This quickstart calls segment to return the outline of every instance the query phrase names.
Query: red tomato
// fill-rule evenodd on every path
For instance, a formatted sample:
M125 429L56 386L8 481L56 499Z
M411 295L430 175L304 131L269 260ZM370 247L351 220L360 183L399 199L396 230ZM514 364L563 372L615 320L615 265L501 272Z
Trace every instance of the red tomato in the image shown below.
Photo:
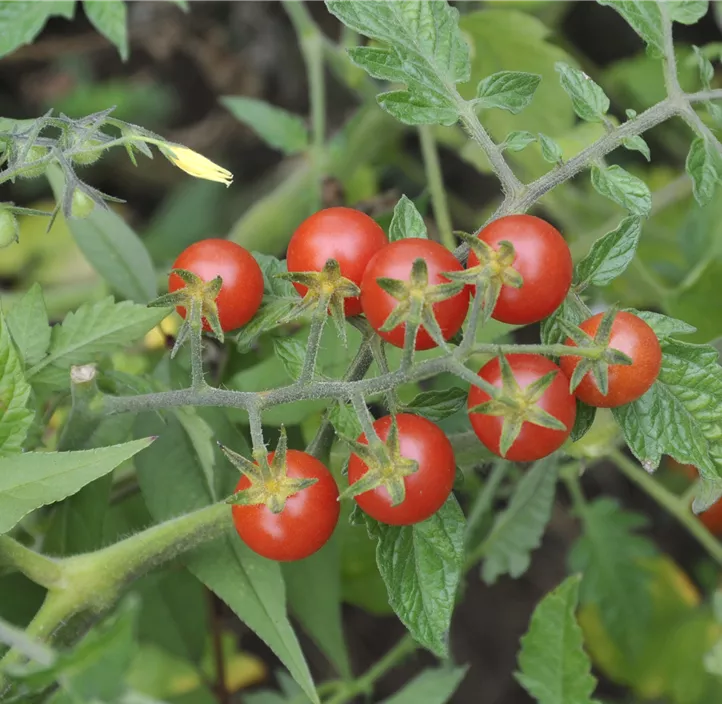
M317 478L317 482L289 497L283 510L276 515L265 504L251 505L232 505L232 511L235 527L242 541L255 552L269 559L280 561L300 560L316 552L329 540L338 521L340 510L338 489L332 475L323 463L307 453L292 449L287 451L287 476L294 478ZM236 486L236 492L247 489L252 482L244 475ZM267 458L270 464L275 453L270 453Z
M231 241L220 239L206 239L192 244L181 253L174 263L173 268L187 270L197 275L204 281L209 282L218 276L222 276L222 287L216 300L221 327L225 331L231 331L247 323L256 313L262 302L264 287L263 275L259 266L251 254L241 246ZM174 273L169 276L169 292L174 292L186 286L183 280ZM186 312L184 307L178 307L178 313L185 318ZM204 318L204 329L210 332L210 328Z
M380 331L388 316L399 302L379 286L376 280L383 277L408 281L415 260L422 257L427 263L429 286L449 282L442 276L442 272L461 271L462 267L450 251L435 241L417 238L406 238L389 244L378 252L368 264L361 283L361 304L368 321L381 337L396 347L404 348L405 323L399 325L389 332ZM461 328L467 313L469 302L469 286L455 295L433 305L433 310L444 339L449 339ZM425 350L437 346L423 326L416 336L416 349Z
M569 390L569 381L558 366L543 356L532 354L510 354L505 356L522 391L531 384L550 372L559 372L536 403L539 407L559 420L566 426L566 432L527 422L523 423L519 434L510 447L505 457L509 460L521 462L537 460L554 452L566 441L573 427L576 416L576 400ZM504 417L479 413L469 413L471 424L480 441L492 452L500 456L500 442ZM480 369L479 376L498 388L502 388L501 366L498 358L494 358ZM472 385L468 399L468 408L472 408L490 400L490 396L480 388Z
M502 286L492 317L497 320L510 324L523 325L533 323L547 317L557 309L564 299L571 285L573 272L572 257L568 246L558 230L542 219L528 215L511 215L494 220L479 233L479 238L498 251L501 241L509 241L513 246L516 253L512 267L522 276L523 282L521 288ZM471 251L467 264L469 268L479 264L478 257Z
M427 519L443 505L450 494L455 478L456 466L452 446L445 434L437 425L419 416L408 414L398 414L396 418L399 436L400 454L405 458L418 462L418 470L404 478L406 492L404 501L394 507L391 503L391 497L385 487L379 487L356 496L355 500L364 512L378 521L393 525L410 525ZM351 485L367 473L368 467L357 455L352 454L348 466L348 480ZM386 416L374 422L374 428L382 442L387 439L392 423L392 416ZM361 443L367 444L366 436L362 433L357 440Z
M628 312L619 311L613 321L609 347L621 351L632 359L632 365L610 365L608 369L608 394L601 393L591 373L587 373L575 391L576 396L582 401L595 407L617 407L631 402L639 398L649 390L657 378L661 367L662 355L660 344L652 328L639 317ZM599 313L583 322L579 327L594 338L604 314ZM580 360L579 356L561 356L560 367L570 379ZM567 339L565 345L576 346L572 339Z
M321 272L328 259L335 259L339 264L341 275L360 286L364 271L369 261L388 241L383 229L369 216L357 210L344 207L333 207L319 211L302 222L290 240L287 253L288 272ZM361 305L358 297L349 297L344 300L345 316L357 315L361 313ZM305 296L307 288L301 284L293 283L300 296Z

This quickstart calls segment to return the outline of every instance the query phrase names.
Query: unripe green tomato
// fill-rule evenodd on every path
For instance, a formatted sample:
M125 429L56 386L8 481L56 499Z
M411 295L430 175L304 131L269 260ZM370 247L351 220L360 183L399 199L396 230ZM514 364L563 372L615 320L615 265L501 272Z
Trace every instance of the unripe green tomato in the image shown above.
M89 216L95 207L95 203L91 198L81 191L76 189L73 194L71 209L71 216L78 219L83 219Z
M41 176L45 173L47 167L46 163L28 168L22 170L18 175L22 178L29 179ZM29 149L26 158L26 162L33 162L42 159L47 155L48 151L45 147L34 146Z
M72 161L79 165L89 165L94 163L102 156L102 150L98 149L99 150L82 153L72 155ZM98 147L102 144L97 140L89 140L82 145L85 148Z
M4 208L0 212L0 248L4 248L18 241L17 228L17 223L14 214Z

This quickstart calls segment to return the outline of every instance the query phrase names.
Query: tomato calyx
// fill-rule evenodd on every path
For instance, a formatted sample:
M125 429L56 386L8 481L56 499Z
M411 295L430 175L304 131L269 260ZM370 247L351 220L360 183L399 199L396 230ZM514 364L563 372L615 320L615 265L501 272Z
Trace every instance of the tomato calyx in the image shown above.
M234 494L226 500L226 503L237 505L264 505L274 514L281 513L290 497L318 482L318 478L293 478L288 476L287 465L287 435L284 427L282 427L276 449L270 462L265 447L253 452L254 462L233 451L218 442L218 446L231 463L250 481L250 486Z
M336 259L328 259L320 272L315 271L301 272L286 272L277 274L277 278L282 278L306 287L307 291L303 297L283 319L283 323L290 322L309 311L313 311L324 316L329 312L339 335L345 346L346 338L344 299L351 297L357 297L360 293L359 287L350 280L341 275L340 266Z
M464 289L465 284L461 282L453 282L437 284L429 284L428 268L425 259L418 258L413 262L409 280L405 281L384 277L377 278L377 282L380 287L399 302L379 329L383 332L389 332L405 322L406 326L404 346L413 348L419 328L423 326L430 336L439 347L446 349L447 344L433 310L435 304L454 296ZM448 279L451 275L444 274Z
M568 431L565 424L538 404L545 392L553 382L559 371L550 371L523 389L519 386L509 362L504 355L499 355L502 385L500 389L495 389L495 393L490 400L469 409L469 413L478 413L491 416L499 416L503 418L501 435L499 441L500 456L505 457L513 444L520 434L524 423L528 423L553 430Z
M343 437L353 453L367 465L368 471L341 493L340 498L353 498L364 493L381 487L385 488L391 499L391 506L402 504L406 497L406 488L404 478L413 474L419 469L418 462L403 456L400 450L400 440L397 422L394 417L385 443L377 437L369 440L369 444L365 444L349 438Z
M570 324L562 319L558 322L577 348L589 351L576 366L570 380L570 391L574 392L587 374L591 372L592 376L600 391L605 396L609 391L609 365L629 365L633 362L629 356L618 350L609 347L613 325L618 309L614 305L605 313L600 322L596 333L593 337L578 327Z
M511 242L505 240L500 242L498 250L476 236L462 232L454 233L467 244L477 257L479 264L460 272L452 272L443 274L449 279L476 286L476 298L480 300L481 306L481 323L486 322L493 312L503 286L520 289L524 283L521 275L513 266L516 255L515 249Z

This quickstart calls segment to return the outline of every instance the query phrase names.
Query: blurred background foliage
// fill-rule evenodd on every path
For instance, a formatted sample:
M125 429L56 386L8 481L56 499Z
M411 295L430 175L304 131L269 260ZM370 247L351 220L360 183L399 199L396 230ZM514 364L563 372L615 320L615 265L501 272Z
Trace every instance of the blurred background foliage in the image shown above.
M418 132L393 120L376 106L374 84L345 58L343 49L359 39L339 26L319 2L307 6L326 37L328 147L323 164L326 179L319 199L304 135L309 113L307 78L296 34L280 2L208 2L189 3L141 2L127 4L127 50L123 35L110 44L78 6L73 19L51 16L35 42L11 51L0 45L0 116L15 119L36 117L51 108L75 118L115 105L115 117L143 126L205 154L235 174L232 188L190 179L162 158L141 158L136 169L120 149L81 169L85 181L127 202L113 208L139 234L152 256L162 291L172 261L185 246L204 237L227 236L251 250L282 256L294 228L320 205L345 204L363 209L387 225L392 207L403 192L416 200L434 234ZM606 702L662 701L677 704L718 704L722 699L722 653L704 659L722 633L722 625L705 597L715 588L719 573L680 528L618 474L601 470L584 479L590 495L616 495L624 507L650 516L650 524L622 530L600 510L596 534L607 552L619 548L611 568L645 576L652 592L650 628L630 639L605 631L593 602L585 604L581 617L592 657L603 679L598 695ZM470 92L481 78L501 69L537 72L544 78L531 106L519 115L491 110L482 118L497 142L516 129L555 138L567 159L602 135L602 125L578 123L553 71L556 60L580 67L605 89L618 117L628 108L640 111L665 96L660 63L646 55L638 38L616 12L589 2L458 2L473 58ZM645 135L653 156L651 166L640 153L618 150L608 158L644 179L653 191L653 207L634 264L606 290L592 292L592 299L661 311L697 326L693 339L704 343L722 338L722 199L698 209L682 167L691 136L682 121L671 121ZM116 618L132 621L137 646L128 645L129 680L138 691L179 704L229 702L232 692L270 683L276 663L271 653L187 572L175 566L144 578L134 589L136 600ZM565 557L580 529L558 498L543 545L523 578L485 585L472 574L451 635L455 660L472 665L453 701L515 704L530 701L512 678L518 641L535 603L566 574ZM305 640L313 672L324 678L333 672L321 652L332 653L340 633L304 622L303 594L294 588L294 569L316 570L321 583L329 564L341 564L337 595L329 585L328 602L343 600L348 653L356 673L373 663L403 632L393 617L376 567L372 543L342 520L335 540L316 558L286 572L291 608L312 640ZM20 217L20 243L0 252L0 299L5 310L34 283L40 283L53 321L84 303L115 293L88 261L61 215L48 234L43 218ZM454 228L474 231L488 218L499 198L498 186L480 150L457 128L435 128ZM576 260L623 216L621 210L580 178L547 194L534 211L553 222L567 236ZM289 381L269 339L247 353L232 352L223 362L223 380L229 388L257 391ZM106 543L152 522L129 471L116 474L102 540ZM709 58L720 58L722 5L713 2L709 14L695 27L676 25L682 84L693 87L696 74L691 45L709 45ZM20 626L28 622L43 593L19 575L0 576L0 616ZM177 325L171 318L136 349L113 356L113 369L136 375L154 369ZM297 446L315 433L324 404L308 404L273 409L263 419L271 427L284 422ZM1 186L0 199L35 208L53 209L52 193L45 178ZM462 412L441 423L454 436L466 480L461 492L472 497L481 482L473 471L480 455L466 452L467 418ZM537 143L507 156L521 179L526 182L549 170ZM279 137L262 116L253 118L241 97L259 99L295 115ZM340 373L348 362L329 327L319 363L324 374ZM388 695L431 657L423 655L381 680L380 696ZM243 414L202 411L205 428L236 424L243 431ZM630 551L628 537L640 527L649 550ZM286 701L257 691L242 699L250 704ZM663 469L659 480L683 490L684 477ZM350 666L342 644L331 659L341 673ZM219 654L225 669L225 690L214 694ZM499 324L483 331L490 340L512 332ZM340 473L346 458L338 447L332 455L333 470ZM281 673L275 683L291 697L298 695ZM62 410L51 419L47 444L62 416ZM50 514L46 528L60 529L57 514ZM441 377L432 383L442 389L450 380ZM401 391L407 402L419 388Z

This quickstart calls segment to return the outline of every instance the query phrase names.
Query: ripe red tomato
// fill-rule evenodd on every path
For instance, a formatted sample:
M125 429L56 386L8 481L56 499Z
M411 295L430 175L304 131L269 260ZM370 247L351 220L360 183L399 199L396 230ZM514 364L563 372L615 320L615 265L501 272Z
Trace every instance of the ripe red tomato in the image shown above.
M231 241L220 239L207 239L192 244L181 253L174 263L173 268L186 270L195 274L208 283L218 276L222 277L222 287L216 300L221 327L225 331L231 331L247 323L256 313L262 302L264 286L263 275L259 266L251 254L241 246ZM185 286L184 280L172 273L169 278L169 292L175 292ZM181 316L186 317L185 308L180 306L176 309ZM211 330L204 318L203 326L206 331Z
M341 275L360 286L364 271L369 261L388 241L383 229L369 216L357 210L344 207L333 207L319 211L302 222L290 240L287 253L288 272L321 272L328 259L335 259L339 264ZM357 315L361 313L361 305L358 297L349 297L344 300L345 316ZM293 283L300 296L305 296L307 288L301 284Z
M396 347L404 348L405 324L401 324L388 332L380 331L387 318L399 302L379 286L376 280L382 277L408 281L415 260L422 257L427 263L429 286L449 282L442 276L442 272L461 271L462 267L450 251L437 242L418 238L406 238L389 244L378 252L370 261L364 273L361 285L361 306L369 322L381 337ZM469 287L465 286L458 294L433 305L434 315L445 339L449 339L461 328L467 313L469 302ZM415 349L424 350L437 346L425 329L421 327L417 334Z
M528 386L550 372L557 371L557 375L535 404L562 422L566 427L565 432L524 421L518 436L511 445L505 457L509 460L521 462L537 460L554 452L565 442L573 427L576 416L576 400L569 390L569 380L558 366L543 356L532 354L510 354L506 357L517 383L523 392ZM493 453L500 456L500 443L504 417L479 413L469 413L471 424L480 441ZM499 358L494 358L480 369L479 376L498 388L502 388L502 378ZM490 396L480 388L472 385L468 399L468 409L472 408L490 400Z
M608 369L608 394L601 393L591 373L587 373L575 391L576 396L583 402L596 407L617 407L636 400L648 391L657 378L661 367L662 353L658 338L650 326L637 316L622 310L616 314L612 327L609 348L621 351L632 359L632 365L610 365ZM603 316L600 312L582 323L579 327L594 338ZM570 379L580 360L579 356L561 356L560 367ZM565 345L576 346L572 339L567 339Z
M378 521L393 525L410 525L427 519L439 509L450 495L455 478L456 465L452 446L445 434L437 425L419 416L408 414L398 414L396 418L399 436L399 447L402 457L417 461L419 470L403 478L406 492L404 501L394 507L391 503L391 497L385 487L379 487L356 496L355 500L364 512ZM365 475L369 468L357 455L352 454L348 466L348 480L351 485ZM392 416L386 416L375 421L374 428L380 439L385 442L392 425ZM361 443L367 444L366 436L362 433L357 440Z
M571 285L573 273L572 257L568 246L558 230L542 219L528 215L511 215L494 220L479 233L479 238L498 251L501 241L509 241L516 251L512 267L523 277L523 285L519 288L502 286L492 317L497 320L510 324L523 325L533 323L547 317L557 309L564 299ZM467 267L479 265L478 256L470 252Z
M316 552L329 540L338 521L340 509L338 488L331 474L324 464L307 453L292 449L287 451L287 476L294 478L317 478L317 482L289 497L283 510L276 515L265 504L247 505L232 505L232 511L235 527L242 541L255 552L269 559L280 561L300 560ZM236 488L236 492L247 489L252 483L243 475ZM270 464L275 453L270 453L267 458Z

